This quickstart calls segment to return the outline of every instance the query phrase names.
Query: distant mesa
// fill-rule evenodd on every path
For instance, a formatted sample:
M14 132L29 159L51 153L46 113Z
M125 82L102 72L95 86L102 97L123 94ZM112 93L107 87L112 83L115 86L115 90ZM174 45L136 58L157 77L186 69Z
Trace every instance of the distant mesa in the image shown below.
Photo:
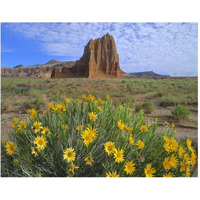
M102 37L94 40L92 38L85 47L83 55L80 59L75 62L71 61L72 62L63 62L57 61L53 59L43 65L38 65L23 67L23 65L19 65L13 68L1 68L1 73L2 77L25 77L48 78L105 78L122 78L122 72L119 65L119 55L118 55L115 43L113 36L107 34Z
M130 75L138 77L171 77L168 75L161 75L156 73L152 71L144 71L146 72L141 72L129 73Z

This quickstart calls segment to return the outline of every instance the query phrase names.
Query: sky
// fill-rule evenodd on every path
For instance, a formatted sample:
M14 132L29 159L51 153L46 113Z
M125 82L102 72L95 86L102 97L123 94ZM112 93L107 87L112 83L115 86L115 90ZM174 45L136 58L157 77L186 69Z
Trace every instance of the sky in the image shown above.
M1 23L1 67L13 67L20 64L27 66L46 63L52 59L55 59L59 61L76 61L83 55L84 47L90 39L95 39L101 37L107 33L113 36L116 44L118 55L119 53L120 68L127 73L135 72L152 71L163 75L180 76L197 76L198 72L198 23Z

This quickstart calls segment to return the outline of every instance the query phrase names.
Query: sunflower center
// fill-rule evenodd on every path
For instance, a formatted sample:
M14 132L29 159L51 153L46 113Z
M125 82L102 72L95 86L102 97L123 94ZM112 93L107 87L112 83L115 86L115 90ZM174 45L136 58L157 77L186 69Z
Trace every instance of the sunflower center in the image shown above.
M71 157L72 155L71 151L70 153L69 151L67 154L68 157Z
M90 138L88 134L85 138L85 140L90 140L88 139Z
M112 150L112 146L108 146L108 150L111 151Z
M120 153L117 153L117 156L118 158L122 156L121 155Z
M147 174L151 174L152 173L151 169L148 169L147 172Z
M40 139L38 142L39 145L42 145L43 143L42 139L41 141Z
M14 151L14 146L11 145L10 148L11 151Z

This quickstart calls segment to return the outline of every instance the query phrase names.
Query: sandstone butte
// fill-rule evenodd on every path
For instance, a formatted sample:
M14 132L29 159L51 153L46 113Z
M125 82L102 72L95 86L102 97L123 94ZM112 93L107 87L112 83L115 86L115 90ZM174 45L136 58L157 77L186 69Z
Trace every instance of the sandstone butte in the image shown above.
M43 65L36 65L27 67L23 67L9 68L10 67L1 68L1 77L23 77L46 78L122 78L122 72L119 65L119 56L117 52L115 42L113 36L107 34L102 37L94 40L92 38L85 47L83 55L80 59L75 62L61 62L54 60L52 60L47 63Z

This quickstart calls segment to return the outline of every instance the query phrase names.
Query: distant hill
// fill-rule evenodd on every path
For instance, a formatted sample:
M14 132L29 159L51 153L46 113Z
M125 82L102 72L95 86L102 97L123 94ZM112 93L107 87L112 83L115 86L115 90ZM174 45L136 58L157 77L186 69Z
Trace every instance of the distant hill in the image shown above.
M21 64L18 65L13 68L20 68L25 67Z
M141 72L129 73L130 75L138 77L144 77L142 76L151 77L170 77L170 75L161 75L156 73L152 71L147 71L145 72Z

